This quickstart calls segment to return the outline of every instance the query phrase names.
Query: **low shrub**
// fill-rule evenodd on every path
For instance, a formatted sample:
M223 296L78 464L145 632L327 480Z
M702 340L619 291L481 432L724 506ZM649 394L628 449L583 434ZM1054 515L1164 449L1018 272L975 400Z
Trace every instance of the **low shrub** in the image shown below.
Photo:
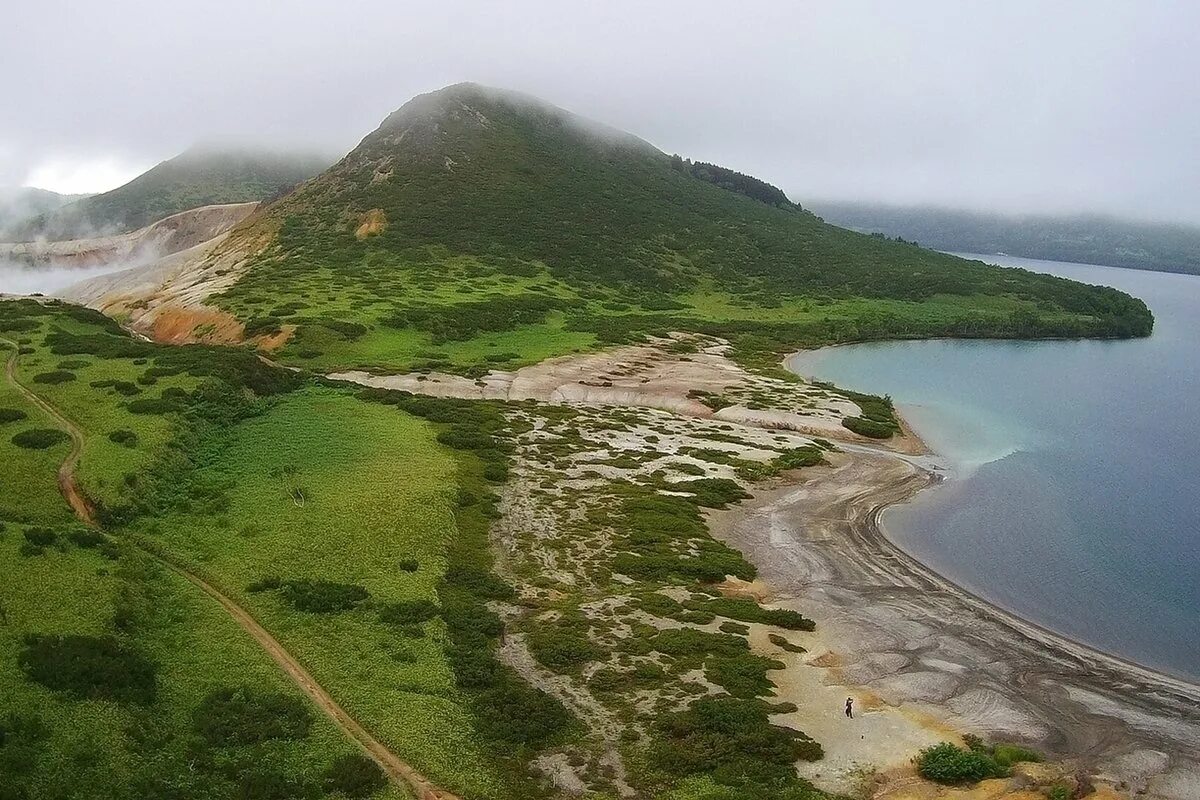
M145 704L152 702L156 694L155 666L143 656L127 648L112 638L80 635L34 635L26 636L19 660L20 666L30 680L76 699L94 699Z
M284 599L297 610L314 613L333 613L352 609L369 597L369 592L361 586L321 580L302 579L283 583L281 587Z
M58 429L36 428L25 430L11 437L11 442L15 445L27 449L36 449L43 450L70 440L70 435L64 431Z
M324 786L327 792L339 792L347 798L358 799L370 797L387 787L387 776L374 760L360 754L348 754L340 757L325 771Z
M52 545L57 539L57 533L53 530L47 528L37 527L32 527L25 530L23 534L26 541L31 544L38 547L46 547Z
M35 383L54 385L73 381L77 378L74 373L69 371L60 369L35 375L32 379Z
M249 745L274 740L295 740L307 737L313 722L313 715L304 701L295 696L247 687L224 687L210 693L193 712L193 723L196 730L206 741L215 746Z
M697 700L686 710L667 715L656 723L656 734L650 747L650 757L659 769L678 776L709 774L717 783L734 786L782 788L800 784L793 765L796 760L818 760L824 755L820 745L799 731L772 725L768 719L768 706L760 701L718 696Z
M77 528L67 532L67 538L76 546L85 549L101 548L108 540L101 532L88 528Z
M1041 754L1033 750L1016 745L1008 744L996 744L991 751L992 756L1000 767L1007 768L1017 763L1024 762L1039 762L1043 760Z
M388 604L380 608L379 617L380 621L388 624L405 626L412 625L419 625L437 616L440 612L439 606L428 600L423 599L419 600L402 601Z
M916 759L917 768L920 775L928 780L949 785L972 783L988 778L1002 776L1007 772L985 750L965 749L947 741L920 751Z
M774 659L747 653L740 653L734 656L714 656L705 661L705 675L710 682L722 686L731 696L748 699L769 694L774 686L765 673L771 670L783 669L786 665Z
M528 635L529 649L537 660L548 668L560 673L573 672L586 663L603 657L604 651L589 639L585 629L544 622Z
M419 563L417 559L411 558L403 558L398 561L397 565L400 570L406 572L415 572L419 570Z
M688 608L704 611L743 622L760 623L792 630L811 631L815 629L815 622L795 611L787 609L768 609L761 606L756 602L747 598L719 597L705 600L689 601L685 604Z
M0 424L5 424L26 419L28 415L23 410L11 408L0 408Z
M117 444L130 448L135 448L139 440L136 433L127 429L120 429L110 432L108 435L109 440Z
M772 633L768 635L769 641L776 646L787 652L795 654L807 652L806 648L792 643L782 635Z
M182 410L180 403L172 399L164 398L145 398L130 401L126 407L131 413L143 415L154 414L165 414Z
M842 421L842 426L853 432L869 438L882 439L890 438L897 430L892 426L862 417L845 417Z
M670 485L671 490L692 493L695 504L709 508L724 508L730 503L739 501L751 497L737 482L726 478L700 478L692 480L677 482Z
M277 317L269 316L265 316L249 320L245 323L244 330L245 337L264 336L269 336L277 334L282 330L281 326L283 322Z
M232 796L233 800L318 800L321 795L321 787L310 781L273 768L256 765L248 769L241 770L238 776L238 784Z

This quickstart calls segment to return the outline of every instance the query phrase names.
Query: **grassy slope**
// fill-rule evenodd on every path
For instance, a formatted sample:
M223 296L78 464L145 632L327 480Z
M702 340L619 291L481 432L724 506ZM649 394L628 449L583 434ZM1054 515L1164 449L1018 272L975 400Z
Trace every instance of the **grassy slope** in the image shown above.
M51 238L73 238L77 235L135 230L172 214L210 204L260 201L272 197L314 175L327 165L327 161L319 157L258 152L196 148L162 163L117 189L82 199L33 220L20 233L22 239L41 233Z
M1151 320L1143 304L1118 292L1018 270L1004 270L835 228L800 210L767 205L695 177L665 155L629 135L600 133L565 112L524 99L461 85L415 99L397 112L338 164L275 205L254 223L277 231L276 246L260 254L242 280L215 301L244 320L300 325L283 359L324 368L356 366L403 369L438 358L461 370L484 363L479 357L511 345L517 363L665 327L705 330L744 339L760 351L855 339L941 335L980 336L1136 335L1148 332ZM516 297L517 304L539 298L540 306L506 321L485 319L478 304ZM336 333L345 321L367 326L365 335ZM363 221L383 219L368 237L354 235Z
M276 770L315 783L335 756L356 750L325 717L315 714L311 734L301 741L277 741L255 746L209 748L193 733L192 712L212 690L231 684L302 697L259 649L216 604L133 548L119 546L109 554L68 543L63 533L77 526L58 492L55 473L69 445L61 444L43 452L15 447L10 436L27 427L50 427L50 421L6 382L0 388L0 406L24 410L29 418L4 425L0 435L0 458L4 479L0 483L0 625L0 726L11 722L14 714L40 719L48 738L26 742L11 734L0 750L0 786L31 798L184 796L198 798L231 796L240 776ZM157 664L158 697L147 707L104 700L74 700L28 681L17 664L26 634L111 635ZM0 319L0 337L23 340L36 351L21 355L21 361L56 361L40 344L44 332L57 324L80 331L88 327L74 319L43 315L36 330L10 331ZM31 523L59 531L58 541L39 555L23 553L24 532ZM119 413L101 390L92 390L91 405L108 409L94 418L106 421ZM101 360L94 368L119 372L122 365ZM90 443L100 437L94 432L80 414ZM83 465L97 454L85 448ZM140 451L148 462L154 453Z
M458 693L444 654L445 632L439 621L427 623L425 638L409 638L377 620L377 605L404 600L437 600L436 585L445 569L445 548L455 528L451 508L453 464L433 439L426 423L327 389L309 389L293 394L264 415L245 422L197 455L206 466L195 479L228 486L228 508L218 515L176 514L141 521L132 528L186 559L252 611L311 671L350 713L419 769L477 797L491 792L492 779L472 735L472 721ZM368 606L340 614L306 614L290 608L276 592L248 593L245 587L266 576L323 579L365 587L373 600ZM398 566L403 558L415 558L420 569L409 573ZM305 495L299 506L290 493L298 487ZM298 472L276 478L289 466Z
M79 424L87 436L78 474L116 542L138 536L185 562L251 611L318 679L351 714L402 757L439 782L469 797L509 796L492 751L477 734L473 706L458 688L446 651L449 632L439 616L414 629L380 622L379 609L397 601L438 603L449 551L459 529L455 507L459 467L425 421L334 389L311 386L250 400L245 387L282 379L285 387L299 385L290 373L263 366L249 354L135 343L91 311L23 302L0 304L0 335L23 344L17 376ZM170 738L187 747L189 715L201 697L223 682L278 687L284 679L219 608L130 547L123 549L120 573L95 553L66 544L31 559L4 556L7 588L0 596L12 622L40 603L36 587L46 582L56 608L58 590L72 598L46 631L112 632L117 598L131 586L155 611L131 641L159 662L162 695L153 708ZM8 522L4 542L15 554L24 542L24 523L50 525L64 531L77 527L58 494L54 474L69 445L57 444L45 451L23 450L10 442L13 433L52 424L11 388L0 388L0 407L22 409L29 418L2 425L0 520ZM123 764L103 762L109 794L120 798L138 778L131 771L167 760L163 773L174 780L178 752L152 753L121 738L130 711L106 706L108 718L87 721L82 728ZM270 574L289 580L304 578L364 586L372 599L355 611L328 614L298 611L278 592L249 593L247 585ZM354 748L320 722L311 741L285 745L261 756L266 767L297 761L296 777L315 782L330 759ZM0 657L11 702L0 709L27 712L49 694L27 683L15 665L27 622L7 629ZM178 396L178 410L133 414L129 404L159 398L164 392ZM141 391L132 397L93 383L99 375L125 380ZM106 438L113 429L133 430L139 439L131 448ZM176 662L188 652L201 667L185 681ZM202 396L219 375L245 385L218 384L216 408ZM66 368L76 379L57 383L37 382L37 376ZM75 745L55 740L45 750L58 760ZM487 545L478 535L467 546L471 552ZM223 400L231 400L240 413L229 416ZM319 744L323 758L311 756L310 742ZM249 765L227 767L240 778ZM62 701L64 716L80 704ZM62 772L61 760L45 779Z

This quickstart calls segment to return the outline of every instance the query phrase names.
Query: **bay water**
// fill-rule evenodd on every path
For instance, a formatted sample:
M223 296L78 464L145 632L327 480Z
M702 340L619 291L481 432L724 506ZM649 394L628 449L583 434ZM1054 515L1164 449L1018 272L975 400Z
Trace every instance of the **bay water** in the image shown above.
M907 421L948 466L949 480L884 513L882 523L888 537L929 566L982 597L1043 626L1116 655L1189 680L1200 680L1200 277L1007 257L963 255L1117 288L1144 299L1156 316L1153 336L1139 340L1030 342L941 340L860 344L800 353L788 362L792 370L856 390L891 395Z

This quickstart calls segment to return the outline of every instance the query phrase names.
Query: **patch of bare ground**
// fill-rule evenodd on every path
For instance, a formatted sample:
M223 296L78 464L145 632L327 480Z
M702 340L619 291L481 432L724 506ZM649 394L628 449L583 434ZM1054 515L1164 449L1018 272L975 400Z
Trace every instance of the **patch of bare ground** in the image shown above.
M246 218L235 228L185 250L122 270L77 283L59 292L60 298L97 309L121 321L132 330L147 337L169 343L236 343L242 341L242 326L232 315L204 304L207 298L232 286L246 268L247 260L271 242L275 232L258 217Z
M564 405L656 408L683 416L718 420L744 427L788 431L854 442L871 442L841 426L842 418L861 414L857 405L836 392L812 383L786 381L749 372L730 360L728 343L717 338L674 333L670 339L652 339L646 343L550 359L515 371L492 371L479 380L437 372L394 375L374 375L360 371L339 372L328 377L372 386L435 396L475 399L530 400ZM883 447L912 447L914 440L900 437Z
M93 267L111 264L128 264L132 266L147 264L169 255L187 250L223 234L248 217L257 207L258 203L241 203L204 206L175 214L130 233L60 241L39 241L15 243L0 243L0 258L32 266L67 267Z
M383 233L386 229L388 221L385 212L381 209L375 208L363 214L359 223L355 230L355 237L360 240Z

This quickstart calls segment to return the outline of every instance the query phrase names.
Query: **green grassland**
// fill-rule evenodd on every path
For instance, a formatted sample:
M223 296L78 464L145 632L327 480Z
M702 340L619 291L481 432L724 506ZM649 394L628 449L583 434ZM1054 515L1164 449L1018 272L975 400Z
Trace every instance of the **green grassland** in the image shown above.
M34 344L34 352L21 355L16 373L17 379L34 390L91 435L86 438L79 471L80 483L87 494L101 505L110 506L127 502L136 487L125 482L125 475L135 475L162 454L177 433L180 424L168 415L130 411L130 401L158 399L174 390L191 392L199 384L199 378L184 374L155 376L156 364L148 358L103 358L55 355L48 346ZM68 318L54 319L54 330L77 334L95 333L97 325ZM55 383L40 382L38 378L52 372L68 373L71 378ZM50 317L44 317L33 341L42 342L51 325ZM122 442L110 440L109 435L117 431L131 431L135 436Z
M213 300L258 332L295 324L298 333L280 355L285 362L327 369L361 367L384 371L439 367L470 373L500 364L507 366L673 328L731 337L744 360L757 364L797 347L856 340L937 336L1011 337L1147 335L1153 320L1143 303L1119 292L1017 269L1002 269L834 227L767 191L752 178L724 182L623 133L596 134L592 125L535 100L464 85L416 98L394 114L342 161L270 207L251 224L274 235L236 284Z
M69 443L63 442L45 450L30 449L17 446L10 439L21 430L52 427L51 418L28 401L6 380L0 380L0 408L17 410L26 416L22 419L0 423L0 462L3 466L3 490L0 494L0 519L39 525L57 524L70 519L70 511L57 492L55 476L58 466L69 450ZM5 333L0 330L0 359L7 360L12 351L5 344Z
M6 798L136 798L317 797L325 794L327 773L336 758L356 754L356 747L306 700L219 606L122 537L87 532L74 520L57 487L56 471L69 446L63 442L41 451L13 446L11 436L22 426L53 427L53 421L5 381L0 386L0 407L22 411L27 418L3 424L0 448L4 479L0 484L0 794ZM94 335L108 326L86 314L28 303L0 305L0 339L24 342L17 375L43 396L61 398L87 434L86 442L104 439L111 423L137 425L122 415L104 389L89 388L80 380L51 384L35 380L61 361L41 342L54 330ZM76 674L65 660L55 663L51 678L32 679L30 664L33 637L85 637L91 648L104 641L148 667L151 679L135 694L120 694L124 672L107 673L93 660L86 685L61 677ZM272 699L299 716L302 730L256 741L256 724L272 721L243 719L245 742L210 741L199 724L201 710L224 688ZM108 375L125 374L126 360L91 357L88 366L74 369ZM137 450L142 462L121 462L121 468L144 469L157 458L153 450ZM83 465L94 459L111 468L105 449L84 447ZM139 446L161 447L152 434L156 426L142 426ZM401 797L399 791L389 789L379 797Z
M445 656L446 631L439 618L410 629L381 622L380 610L399 602L437 604L437 585L445 571L447 541L453 534L454 464L423 421L354 399L334 389L312 388L294 392L266 412L207 442L195 457L203 465L190 480L224 487L219 511L209 514L168 514L136 521L129 529L185 561L237 599L280 639L357 720L419 769L469 796L491 796L495 783L473 733L472 720ZM339 612L315 613L297 610L283 590L246 590L263 579L324 581L366 589L367 600Z
M262 363L250 351L202 347L169 348L133 339L95 311L19 300L0 304L0 336L21 346L16 377L80 426L85 442L78 470L84 492L95 504L104 533L92 533L75 522L58 492L55 473L70 444L52 439L45 449L20 448L11 437L56 424L5 382L1 397L5 483L0 493L3 585L0 589L0 662L7 699L0 707L0 768L7 769L3 731L29 729L29 756L19 748L12 775L29 797L59 797L58 781L82 780L63 765L90 740L106 797L339 797L327 773L335 757L354 753L353 745L312 709L221 608L154 559L156 553L187 566L251 612L355 718L397 754L443 786L470 798L528 797L523 763L554 737L567 736L567 712L493 660L499 622L483 604L508 590L491 576L486 529L495 512L490 486L504 470L481 457L448 449L436 438L450 418L485 425L469 408L400 411ZM133 659L111 674L154 674L146 696L77 700L61 687L40 686L25 667L32 645L27 634L92 637L49 641L47 658L66 658L67 645L84 647L86 663ZM313 718L304 734L231 748L206 739L199 718L221 688L233 693L235 707L248 690ZM249 729L273 722L251 702ZM72 714L83 722L67 730Z

